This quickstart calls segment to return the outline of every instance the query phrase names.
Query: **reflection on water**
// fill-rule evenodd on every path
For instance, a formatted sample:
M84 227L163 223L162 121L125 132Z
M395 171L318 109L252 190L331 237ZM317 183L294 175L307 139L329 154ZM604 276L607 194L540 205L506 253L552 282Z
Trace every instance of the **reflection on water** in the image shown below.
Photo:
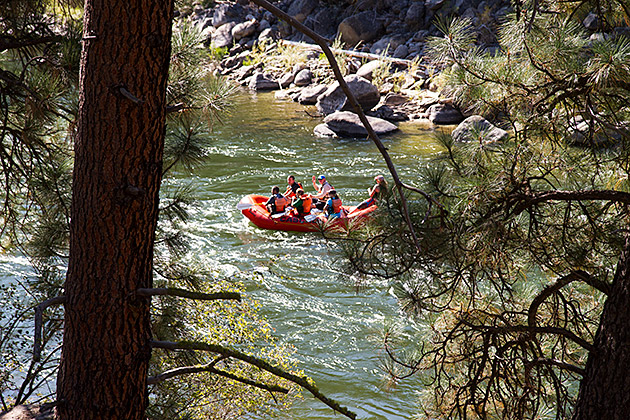
M239 97L232 114L223 125L215 129L207 164L197 170L192 178L181 178L176 182L192 182L202 204L195 214L192 229L196 236L197 251L201 257L210 257L219 269L228 274L234 270L255 271L263 275L261 280L248 285L249 293L262 302L265 314L281 339L295 346L301 368L316 381L322 391L359 414L364 419L407 419L415 412L415 394L419 389L411 379L390 392L381 391L378 345L368 338L375 336L385 321L399 318L395 299L388 294L388 284L380 280L358 294L335 269L339 255L316 234L292 233L261 230L250 224L235 207L242 196L251 193L268 194L274 184L284 187L287 174L294 174L308 192L313 191L311 175L325 174L346 204L355 204L363 200L377 173L387 174L384 162L373 144L366 140L322 139L312 136L312 128L320 122L307 116L302 106L289 102L274 101L273 94L253 95L254 101L248 94ZM427 158L440 151L427 128L406 122L402 131L383 139L404 180L412 184ZM300 402L288 413L279 416L294 419L330 419L334 412L306 394L306 399Z

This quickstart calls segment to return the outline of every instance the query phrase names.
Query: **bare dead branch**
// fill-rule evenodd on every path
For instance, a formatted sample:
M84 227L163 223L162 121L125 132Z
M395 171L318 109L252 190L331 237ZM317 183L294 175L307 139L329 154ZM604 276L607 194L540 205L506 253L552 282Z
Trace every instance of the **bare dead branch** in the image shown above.
M400 196L404 216L417 250L421 252L422 250L409 213L407 201L402 190L406 188L399 176L395 166L384 145L371 126L367 118L360 105L346 83L340 70L333 53L327 44L327 40L289 15L265 0L249 0L253 3L265 9L312 39L322 50L327 58L336 79L351 105L368 133L368 137L372 140L383 157L386 163Z
M344 415L349 418L356 419L357 415L353 412L342 406L338 403L322 394L317 387L308 377L295 375L269 363L268 361L220 345L198 342L181 342L151 341L152 348L160 348L173 351L180 350L187 350L206 351L237 359L266 371L274 375L290 381L309 391L312 395L337 412Z
M234 292L202 293L189 291L184 289L176 288L141 288L136 291L136 295L145 297L160 296L173 296L198 300L234 300L241 301L241 294Z
M171 113L178 112L186 108L186 105L183 103L178 103L176 104L167 106L166 110L167 114Z
M228 372L217 369L212 363L207 365L181 367L166 371L158 375L148 378L147 383L149 385L154 385L172 378L183 375L206 372L219 375L227 378L233 380L271 392L287 393L291 390L277 385L260 383Z
M37 305L35 308L34 346L33 351L33 361L38 362L41 358L41 346L43 317L43 313L45 309L53 305L65 304L66 300L66 296L58 296L49 299Z
M539 326L519 325L493 326L485 325L478 325L465 321L461 321L466 325L473 329L473 330L484 331L495 334L499 334L521 332L532 334L550 334L562 336L574 342L590 352L594 349L593 344L578 336L571 331L564 328L547 326L537 327Z
M584 271L582 270L577 270L559 279L554 283L546 287L535 297L530 305L528 312L528 325L531 327L536 327L536 317L539 306L550 296L567 285L575 281L581 281L586 283L608 295L610 287L605 283L594 278Z
M613 190L586 190L566 191L558 190L556 191L547 191L536 193L527 194L520 192L516 193L514 198L518 203L513 210L513 214L517 215L534 206L541 203L551 201L607 201L628 204L630 204L630 193Z
M576 373L583 376L585 372L584 368L570 364L561 360L553 359L540 358L530 361L526 366L526 372L528 373L534 366L539 365L553 366Z

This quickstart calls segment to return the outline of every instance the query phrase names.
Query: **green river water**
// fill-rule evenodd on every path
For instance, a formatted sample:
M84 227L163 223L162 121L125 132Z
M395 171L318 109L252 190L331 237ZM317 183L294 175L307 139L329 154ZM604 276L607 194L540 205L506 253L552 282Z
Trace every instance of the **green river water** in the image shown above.
M418 383L410 378L388 391L381 389L383 374L379 367L379 348L370 337L376 336L384 324L401 317L387 281L376 281L358 291L340 277L334 266L340 255L315 233L292 233L261 230L252 225L235 207L241 197L251 193L267 194L276 183L284 190L287 174L294 174L308 192L312 192L311 175L325 174L346 204L355 204L366 198L366 189L372 185L374 176L381 173L391 180L383 160L374 145L366 140L319 139L311 133L320 120L309 117L302 106L292 102L276 101L272 93L258 94L241 93L237 98L231 114L213 132L207 163L195 170L194 176L177 178L167 182L192 183L199 202L189 227L195 238L193 252L219 272L228 276L236 271L263 274L247 285L247 293L262 303L262 312L275 331L279 340L295 347L299 368L315 380L321 391L358 414L361 419L408 419L415 413ZM412 184L417 178L418 168L439 151L428 127L413 123L402 123L400 132L383 139L403 179ZM304 391L304 400L299 401L287 412L278 414L278 418L301 420L343 418ZM29 269L25 259L4 257L0 262L0 283L19 278Z
M387 322L400 316L394 299L389 293L386 281L377 282L359 292L338 277L334 262L339 256L316 234L267 231L255 227L234 208L241 197L250 193L267 194L276 183L284 190L287 174L294 174L307 191L313 191L311 175L325 174L346 204L355 204L366 198L366 192L376 174L382 173L391 180L383 160L373 143L366 140L320 139L311 133L320 120L309 117L302 106L292 102L274 100L273 94L240 95L231 116L213 131L213 143L208 163L198 170L194 179L199 199L203 202L195 222L201 254L210 257L227 273L233 270L256 270L263 273L264 283L251 286L249 293L262 302L265 314L281 339L295 346L301 368L316 381L322 391L357 413L364 419L407 419L415 412L417 383L409 379L388 392L381 389L382 373L379 369L377 346L370 338ZM406 122L400 132L383 139L403 178L411 183L417 178L417 169L439 150L428 127ZM284 418L312 420L338 418L331 410L305 392L305 397Z

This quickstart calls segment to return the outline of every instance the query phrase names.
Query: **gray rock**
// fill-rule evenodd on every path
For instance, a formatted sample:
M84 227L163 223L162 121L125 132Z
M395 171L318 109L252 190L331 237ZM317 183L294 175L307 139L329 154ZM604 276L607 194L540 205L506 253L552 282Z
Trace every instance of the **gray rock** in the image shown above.
M377 87L365 79L356 75L349 75L344 78L349 88L359 103L363 110L368 110L377 105L380 99L380 94ZM352 107L348 102L345 94L337 81L319 96L316 105L319 112L324 115L330 114L336 111L344 110L348 110Z
M447 103L445 104L439 103L430 106L427 111L428 119L434 124L441 125L458 124L463 120L463 116L459 110L455 108L451 105Z
M279 89L279 85L277 81L273 80L267 76L260 72L256 72L251 78L249 82L249 88L252 90L258 91L271 90L275 90Z
M409 54L409 50L407 46L405 44L401 44L396 48L394 52L393 57L398 58L404 58Z
M291 16L297 20L301 23L303 23L308 15L318 6L318 0L297 0L292 2L287 12L287 14Z
M233 74L233 77L237 80L241 81L244 80L252 75L256 69L256 66L248 65L250 66L242 66L236 70Z
M373 72L382 66L386 64L384 61L378 60L373 60L368 62L359 68L356 73L357 76L362 77L371 82L373 76Z
M599 29L600 27L600 21L599 16L593 13L589 13L586 17L583 22L584 27L589 30L595 31Z
M316 85L314 86L310 86L303 89L302 90L297 98L297 102L304 105L312 105L316 104L318 97L327 90L327 85Z
M323 123L318 125L313 129L314 133L317 137L328 138L336 138L338 137L336 133L329 128L327 124Z
M308 16L304 23L308 27L312 29L317 33L328 38L334 38L337 30L340 19L336 19L339 13L330 7L325 7L318 11L315 11L314 14Z
M509 137L509 132L495 126L479 115L473 115L461 122L452 133L452 136L455 141L464 142L479 141L483 143L489 143L507 140Z
M368 113L367 115L374 117L380 118L389 121L404 121L409 119L408 115L404 111L394 109L387 105L383 104Z
M271 26L268 20L264 19L260 21L258 25L258 31L262 32L263 31L266 29L271 28Z
M390 53L394 51L400 44L395 40L391 38L387 37L374 43L370 49L370 53L375 54L382 54L386 52L386 51Z
M275 32L271 28L267 28L263 30L262 30L258 37L259 42L260 41L267 40L272 40L276 38Z
M346 111L339 111L325 117L324 122L328 128L341 137L363 137L367 136L367 131L356 114ZM397 126L389 122L382 119L368 116L367 118L374 131L379 135L386 134L398 130Z
M231 32L232 28L237 25L233 22L228 22L218 28L212 37L211 43L215 48L219 48L231 46L233 42L233 37Z
M424 21L425 11L425 5L423 1L414 1L408 8L404 18L404 22L410 29L414 30L418 30L422 25Z
M383 25L376 11L368 10L349 17L343 20L338 27L338 33L341 37L341 41L349 47L352 47L356 45L360 42L369 42L380 36L383 32Z
M306 68L297 72L295 76L294 82L296 86L306 86L310 84L312 80L313 76L311 70Z
M406 103L409 102L409 98L407 96L399 94L393 93L391 93L386 96L384 100L384 104L390 106L398 106Z
M435 11L441 8L444 4L446 0L427 0L425 3L426 8L432 11Z
M232 28L231 33L234 40L239 40L247 37L255 33L256 29L256 21L247 21L237 24Z
M593 126L591 121L587 120L580 116L578 116L570 120L568 130L570 144L589 147L602 145L621 140L621 136L619 131L627 131L628 129L627 123L623 123L614 129L605 130L600 126Z
M282 89L286 88L294 81L294 77L293 73L285 73L278 81L279 84Z
M228 22L235 21L240 18L244 14L244 10L242 6L235 4L226 3L222 3L215 7L213 16L212 21L213 26L217 28L223 25Z

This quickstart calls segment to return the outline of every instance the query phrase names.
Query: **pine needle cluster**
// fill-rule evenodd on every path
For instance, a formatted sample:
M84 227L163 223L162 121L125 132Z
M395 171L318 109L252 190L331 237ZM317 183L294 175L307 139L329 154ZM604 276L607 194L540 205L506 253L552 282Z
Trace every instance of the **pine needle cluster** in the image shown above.
M620 2L597 2L597 6L610 11L607 30L594 37L581 26L582 6L595 2L562 3L538 1L514 3L515 11L499 29L500 50L491 53L477 42L477 34L464 18L440 24L445 36L430 40L432 61L441 68L450 93L462 108L481 115L510 131L510 140L499 143L490 141L479 131L466 143L455 142L449 135L437 136L445 151L428 164L418 168L425 196L409 193L410 212L418 241L414 241L395 194L381 210L381 218L361 235L355 233L341 242L348 257L350 273L389 278L402 307L419 331L412 341L398 341L395 328L384 333L381 342L388 357L383 366L395 381L417 373L425 380L420 418L505 418L509 419L570 418L602 312L628 234L630 194L629 184L630 118L630 38L613 29L616 17L630 18Z

